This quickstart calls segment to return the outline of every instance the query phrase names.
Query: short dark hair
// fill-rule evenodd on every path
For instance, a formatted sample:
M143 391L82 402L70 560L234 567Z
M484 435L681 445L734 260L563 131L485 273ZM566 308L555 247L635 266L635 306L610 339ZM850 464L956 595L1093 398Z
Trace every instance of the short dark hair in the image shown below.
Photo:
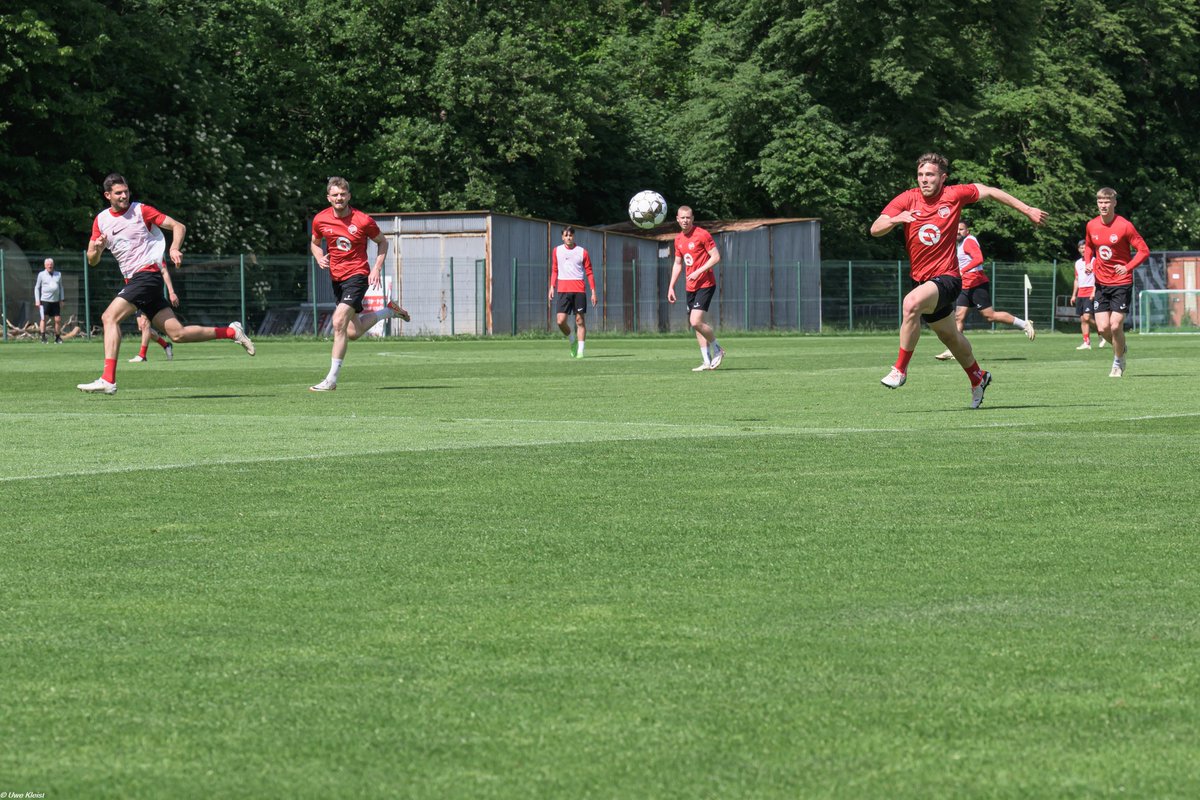
M330 176L327 181L327 193L334 188L338 188L343 190L349 192L349 186L348 182L345 178L338 176Z
M567 226L562 229L562 234L566 234L569 233L573 235L575 234L575 228L572 226Z
M943 156L935 152L927 152L918 158L917 165L918 170L924 164L931 163L938 167L942 174L949 174L949 161Z
M1077 242L1077 247L1081 247L1086 245L1086 239L1082 239Z
M110 173L105 179L103 185L105 193L110 192L113 186L118 184L128 186L128 183L122 175L118 173Z

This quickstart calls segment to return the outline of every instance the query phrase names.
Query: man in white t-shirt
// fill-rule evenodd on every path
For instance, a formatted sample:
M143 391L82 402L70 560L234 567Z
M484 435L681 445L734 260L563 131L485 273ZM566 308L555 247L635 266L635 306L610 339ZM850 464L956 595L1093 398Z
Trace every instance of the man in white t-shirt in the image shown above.
M1077 247L1080 257L1075 263L1075 278L1069 303L1074 304L1080 319L1083 342L1075 349L1080 350L1091 350L1090 333L1090 325L1094 311L1095 277L1091 261L1086 263L1083 256L1086 244L1086 240L1079 240ZM1104 347L1105 341L1101 338L1099 347Z

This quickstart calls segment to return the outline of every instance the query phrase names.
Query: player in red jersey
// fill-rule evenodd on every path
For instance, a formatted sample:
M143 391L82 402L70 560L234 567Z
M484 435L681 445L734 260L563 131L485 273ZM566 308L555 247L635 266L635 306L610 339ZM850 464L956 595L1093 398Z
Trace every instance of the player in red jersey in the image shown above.
M1075 349L1080 350L1091 350L1090 325L1094 311L1095 278L1092 262L1086 261L1084 257L1086 246L1086 240L1080 240L1077 245L1080 258L1074 263L1075 277L1069 302L1074 305L1080 318L1082 338L1083 342ZM1104 341L1102 337L1099 345L1103 347Z
M1148 257L1150 248L1129 220L1116 214L1117 194L1113 188L1104 187L1098 190L1096 199L1099 215L1087 223L1083 259L1092 262L1096 281L1096 291L1094 307L1097 330L1113 347L1114 359L1109 377L1122 377L1125 369L1127 349L1124 328L1124 321L1131 305L1133 277L1132 271Z
M238 322L216 327L182 325L171 308L179 303L173 290L169 302L164 296L164 278L167 268L163 255L166 244L162 230L172 231L169 258L177 268L182 264L181 248L186 232L186 225L141 202L132 202L127 181L115 172L104 180L104 195L111 205L95 217L86 256L90 266L97 266L106 247L113 253L126 283L103 314L105 362L102 376L91 383L77 385L82 392L116 394L115 373L121 338L120 322L139 310L174 343L232 339L253 356L256 350Z
M895 197L871 225L871 235L880 238L903 224L913 287L903 300L899 355L891 371L880 382L888 388L897 388L905 384L908 365L920 336L920 324L923 319L951 351L970 379L972 390L971 408L978 408L991 381L991 374L980 369L973 356L970 343L957 328L951 316L954 301L961 292L961 282L956 255L955 240L949 233L956 230L963 206L984 199L996 200L1023 213L1035 224L1041 224L1047 216L1044 211L1031 207L1002 190L982 184L947 185L948 161L938 153L926 153L919 158L917 164L917 187Z
M972 306L977 309L987 322L1009 324L1023 331L1030 340L1034 340L1036 333L1032 321L1022 319L1008 312L993 310L989 286L990 282L983 267L984 258L978 240L970 233L969 224L960 220L957 231L957 260L962 281L962 289L955 303L955 324L960 333L965 330L965 320ZM934 358L945 361L954 357L952 352L948 349Z
M596 305L596 296L593 267L587 250L575 244L575 229L569 225L562 232L562 244L553 250L551 256L551 275L548 299L551 303L557 290L559 299L556 321L559 328L569 341L572 357L583 359L586 335L585 315L587 310L587 296L585 292L585 277L590 290L591 305ZM566 317L573 311L575 316L576 334L572 333Z
M328 178L327 197L330 207L319 212L313 219L310 250L319 267L329 270L337 303L332 322L334 337L330 370L324 380L310 387L311 392L335 391L349 340L358 339L379 321L394 316L409 322L410 314L389 298L383 308L363 315L363 299L368 287L380 287L383 266L388 252L388 242L376 223L369 215L351 207L349 184L343 177ZM367 240L376 242L377 253L374 265L368 267ZM322 242L328 243L327 251L322 249Z
M677 211L677 222L681 229L674 242L675 257L667 295L668 303L676 303L675 285L682 271L686 271L685 290L690 325L694 330L702 356L702 363L692 370L697 372L717 369L721 364L726 353L717 341L714 329L707 321L707 313L716 289L716 281L713 269L721 258L713 237L706 230L695 226L693 210L687 206L680 206Z

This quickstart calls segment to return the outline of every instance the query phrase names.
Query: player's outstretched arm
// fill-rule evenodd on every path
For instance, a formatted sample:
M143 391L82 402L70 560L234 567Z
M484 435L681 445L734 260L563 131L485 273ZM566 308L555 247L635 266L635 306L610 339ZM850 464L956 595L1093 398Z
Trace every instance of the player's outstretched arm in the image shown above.
M1008 193L1000 189L982 184L975 184L981 199L992 199L1021 212L1036 225L1042 225L1049 215L1039 208L1032 207Z
M873 237L880 237L889 233L896 227L903 224L914 222L915 218L910 210L905 210L895 216L889 216L885 214L881 214L871 225L870 232Z

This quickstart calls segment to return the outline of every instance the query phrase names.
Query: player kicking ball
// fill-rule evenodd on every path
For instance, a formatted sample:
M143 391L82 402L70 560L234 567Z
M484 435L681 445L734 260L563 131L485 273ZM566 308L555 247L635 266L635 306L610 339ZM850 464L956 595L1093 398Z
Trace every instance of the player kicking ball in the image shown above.
M319 267L330 271L334 295L337 303L332 322L334 337L330 370L321 382L309 387L312 392L328 392L336 390L340 372L350 340L356 340L381 320L394 317L410 322L410 314L389 298L384 307L378 311L363 314L363 299L368 288L381 286L382 269L388 252L388 241L372 217L350 206L350 192L348 182L342 177L330 177L327 184L327 197L330 207L319 212L313 219L310 250ZM378 246L374 266L368 266L367 241L373 241Z

